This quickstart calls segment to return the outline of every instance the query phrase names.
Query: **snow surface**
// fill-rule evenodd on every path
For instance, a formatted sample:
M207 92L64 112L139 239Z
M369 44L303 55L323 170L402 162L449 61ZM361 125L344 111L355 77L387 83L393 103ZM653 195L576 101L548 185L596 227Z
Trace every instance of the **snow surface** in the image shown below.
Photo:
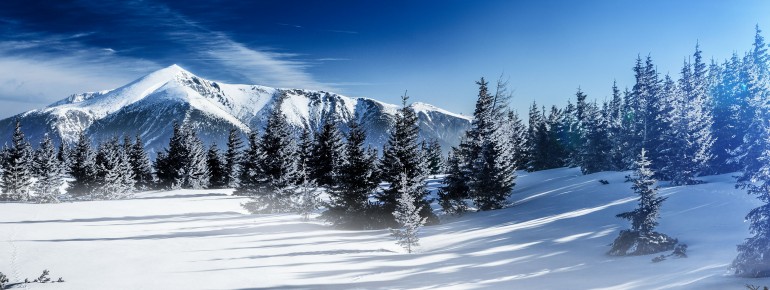
M461 217L444 216L441 224L424 228L419 253L410 255L403 252L385 230L365 231L340 231L318 222L301 222L298 215L246 215L240 207L245 198L230 196L232 190L185 190L141 193L133 200L83 202L39 205L31 204L0 204L0 270L15 281L36 277L44 269L50 270L53 278L63 277L66 282L55 284L27 284L26 289L245 289L268 288L299 289L645 289L745 289L744 284L770 285L770 279L747 279L730 276L727 267L736 254L735 246L749 235L743 216L759 202L733 187L734 181L730 174L705 178L706 184L678 187L663 187L660 193L670 198L663 204L659 230L688 244L688 258L652 263L653 256L611 257L605 254L619 230L629 227L626 221L615 218L615 214L632 209L636 201L622 172L600 173L582 176L578 169L557 169L533 173L520 172L511 207L501 210L467 214ZM599 184L600 179L609 180L609 185ZM436 187L436 179L428 187Z

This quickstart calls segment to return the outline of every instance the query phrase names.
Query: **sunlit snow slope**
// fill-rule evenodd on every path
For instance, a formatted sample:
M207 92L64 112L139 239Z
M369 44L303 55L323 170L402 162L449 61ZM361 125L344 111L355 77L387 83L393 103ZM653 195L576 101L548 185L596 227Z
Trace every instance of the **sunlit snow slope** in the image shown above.
M659 230L689 245L689 258L652 263L652 256L630 257L611 257L604 255L618 231L628 226L626 221L615 218L615 214L632 209L636 204L628 183L623 183L625 173L601 173L584 176L576 169L558 169L535 173L521 173L508 209L443 218L442 224L423 229L420 253L406 254L395 245L387 230L369 231L339 231L317 222L301 222L297 215L245 215L239 205L244 198L230 196L230 190L177 191L141 194L135 200L81 202L60 204L0 204L0 270L15 281L36 277L44 269L49 269L55 279L62 275L66 283L47 285L29 284L26 289L230 289L282 288L287 289L390 289L394 288L469 289L745 289L743 284L770 285L770 279L740 279L727 275L727 267L736 254L735 245L749 234L742 216L757 203L754 198L734 189L731 175L708 177L706 184L680 187L663 187L660 192L670 198L663 204ZM600 185L598 179L607 179L610 185Z

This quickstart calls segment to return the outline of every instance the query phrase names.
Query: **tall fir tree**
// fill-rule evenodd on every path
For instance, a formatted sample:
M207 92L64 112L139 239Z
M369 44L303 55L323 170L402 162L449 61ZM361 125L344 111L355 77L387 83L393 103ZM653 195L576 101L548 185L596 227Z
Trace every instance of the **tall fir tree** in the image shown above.
M166 188L181 188L202 189L208 186L209 178L209 174L206 162L206 152L201 141L193 129L187 125L178 126L175 122L172 135L168 147L163 154L159 154L156 160L156 171L158 176L160 186Z
M748 130L744 136L742 145L736 151L736 160L742 168L742 174L738 176L736 187L746 189L749 194L755 195L764 204L751 210L744 219L750 223L749 228L751 236L738 246L738 254L731 267L737 276L750 277L770 277L770 125L767 121L770 117L770 89L768 85L766 46L757 26L754 46L754 50L747 56L745 72L745 89L746 97L753 114Z
M91 194L91 199L120 199L128 197L130 193L134 190L134 183L133 170L131 167L129 158L125 151L125 147L120 144L117 137L113 137L100 144L97 151L95 160L96 182L96 187Z
M285 96L281 96L277 101L268 119L258 145L260 154L256 161L257 172L262 176L255 192L250 196L252 200L243 206L253 213L271 213L286 212L292 210L293 191L290 187L294 185L298 177L296 161L296 146L291 129L280 109L281 104Z
M32 175L32 153L31 146L26 139L24 134L21 129L21 123L17 118L12 139L12 146L7 149L3 163L2 189L7 199L11 200L28 201L32 199L31 193L33 184Z
M609 103L607 113L607 130L608 138L611 144L611 148L609 153L609 157L612 170L621 170L626 167L623 159L625 152L623 134L624 115L623 97L617 86L617 82L614 80L612 88L612 98Z
M216 144L212 144L209 148L207 155L207 166L209 173L209 188L223 188L227 186L227 183L225 169L223 162Z
M468 166L464 171L469 172L468 181L469 195L473 200L476 207L480 210L490 210L502 208L510 195L513 188L516 176L513 161L510 157L510 137L504 135L505 115L497 114L494 104L494 97L488 93L487 83L483 78L476 84L480 87L471 127L466 133L465 143L460 145L464 148L463 157L467 160L464 164Z
M240 158L238 184L235 191L235 195L251 196L255 196L262 193L263 185L266 181L265 174L261 173L261 168L258 166L259 160L263 158L259 145L259 139L256 132L253 132L248 135L248 145Z
M227 148L225 153L224 176L228 188L237 188L240 174L241 152L243 145L243 143L238 133L237 129L233 128L229 131L228 137Z
M386 182L390 183L390 187L375 195L382 207L383 214L379 215L384 226L394 225L394 221L391 213L395 211L398 204L397 200L404 189L400 187L407 186L415 202L415 206L423 209L420 215L429 218L429 222L436 222L437 218L430 209L425 188L420 149L418 141L419 128L417 124L418 119L414 110L406 104L408 98L405 94L402 98L402 107L396 115L395 124L387 143L384 147L380 166L381 178ZM406 175L407 184L400 183L402 174Z
M711 173L719 174L738 171L741 167L735 162L730 162L732 155L729 153L741 145L745 131L741 117L741 111L746 110L749 106L746 98L741 95L743 91L741 79L741 71L743 64L737 53L733 53L731 58L727 61L719 68L711 68L711 72L719 70L719 74L718 81L712 89L712 94L714 99L714 103L712 112L714 121L712 125L712 131L714 135L714 142L712 151L713 157L710 162L709 168Z
M76 198L86 197L92 193L93 189L97 186L96 181L95 153L91 147L91 140L86 136L84 132L80 132L79 136L71 155L71 163L69 171L72 178L67 189L68 194Z
M130 164L133 172L134 180L134 185L136 190L146 190L151 188L154 184L154 179L152 173L152 166L148 156L144 149L144 145L141 138L138 134L132 144L129 139L126 142L126 146Z
M458 148L452 148L447 159L447 171L443 182L444 186L440 188L437 194L438 196L438 202L446 214L462 214L468 211L468 206L465 199L469 199L469 189L465 178L466 174L462 169L467 167L462 164L463 160L460 155L461 153Z
M607 130L608 126L603 115L595 102L586 106L581 124L581 133L583 141L579 151L580 159L579 157L582 174L588 174L608 170L612 168L610 156L610 152L612 148Z
M426 156L425 160L427 165L428 174L433 175L440 174L444 172L444 161L442 157L442 150L438 140L436 139L431 139L430 142L427 142L425 147L423 150Z
M315 134L312 150L312 155L308 163L311 177L319 186L332 187L336 185L336 177L340 165L342 161L341 157L343 149L342 136L332 117L328 116L324 122L320 131Z
M366 132L354 116L348 123L349 131L347 135L345 149L343 157L345 161L339 169L339 177L338 186L334 187L329 191L330 199L328 209L323 215L324 219L338 226L345 228L363 229L377 227L376 222L371 221L369 215L370 206L369 198L377 187L378 183L375 177L376 156L369 155L365 147Z
M34 189L36 196L36 201L40 203L54 203L59 202L60 194L60 189L63 183L62 175L64 167L57 157L57 151L51 138L46 134L35 153L34 164L37 169L35 175L37 181L35 184Z

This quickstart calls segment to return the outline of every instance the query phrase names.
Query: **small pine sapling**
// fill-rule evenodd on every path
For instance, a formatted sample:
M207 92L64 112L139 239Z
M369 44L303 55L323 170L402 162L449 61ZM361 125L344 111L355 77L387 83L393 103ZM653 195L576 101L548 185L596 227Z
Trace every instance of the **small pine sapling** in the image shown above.
M419 241L418 234L420 229L427 221L427 217L421 217L420 212L423 206L415 207L415 199L411 193L412 191L408 186L406 174L402 173L400 177L401 189L401 193L397 201L396 209L393 213L394 217L400 228L395 229L391 229L391 233L397 240L397 244L406 249L408 253L412 253L415 247L419 246Z

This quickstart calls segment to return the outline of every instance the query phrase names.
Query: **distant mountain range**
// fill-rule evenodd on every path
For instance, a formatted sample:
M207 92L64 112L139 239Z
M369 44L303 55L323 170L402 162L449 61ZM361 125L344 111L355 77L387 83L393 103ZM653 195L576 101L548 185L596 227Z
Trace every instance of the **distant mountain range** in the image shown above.
M172 124L176 122L192 125L206 144L215 143L223 149L226 143L227 133L231 128L236 128L245 135L255 130L262 131L268 115L275 108L276 100L282 93L287 96L280 108L290 124L298 130L305 127L317 130L328 117L339 123L343 132L347 131L346 122L356 116L368 132L367 143L379 149L386 143L396 112L400 106L365 98L352 98L329 92L297 89L281 89L255 85L240 85L215 82L200 78L175 64L147 75L117 89L98 92L75 94L41 109L32 110L0 121L0 137L6 142L10 141L16 119L20 119L25 133L35 147L46 133L58 140L70 143L75 142L80 131L84 131L95 140L102 140L111 136L140 135L149 151L156 152L167 145L172 132ZM445 150L459 143L460 136L470 127L470 118L426 104L417 102L410 105L418 114L420 134L423 139L437 139Z

